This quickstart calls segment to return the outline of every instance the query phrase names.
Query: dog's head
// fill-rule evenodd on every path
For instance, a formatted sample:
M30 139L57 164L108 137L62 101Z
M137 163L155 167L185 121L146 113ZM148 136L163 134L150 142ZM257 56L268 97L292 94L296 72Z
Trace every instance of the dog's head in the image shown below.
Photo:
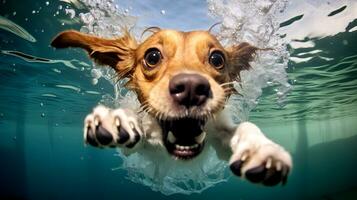
M128 78L127 87L136 93L143 109L157 119L162 128L164 144L169 153L180 159L187 159L192 158L199 154L204 146L205 134L203 130L207 120L223 108L228 97L235 91L232 86L232 82L238 80L240 71L251 68L249 64L257 48L246 43L224 48L216 38L207 31L201 31L183 32L171 30L158 30L139 45L128 33L117 39L104 39L73 31L62 32L52 41L52 46L59 48L72 47L84 48L94 60L101 64L108 65L115 69L120 78Z

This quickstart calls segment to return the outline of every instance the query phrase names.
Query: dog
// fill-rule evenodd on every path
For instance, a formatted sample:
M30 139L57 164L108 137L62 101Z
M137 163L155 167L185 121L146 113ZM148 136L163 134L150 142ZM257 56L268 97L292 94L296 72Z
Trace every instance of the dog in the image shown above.
M251 68L250 63L260 49L245 42L225 48L210 31L194 31L186 32L156 28L151 28L152 34L140 44L127 30L121 37L110 39L102 38L73 30L69 30L59 33L53 40L51 45L56 48L78 47L86 50L91 58L98 63L113 68L120 80L127 80L125 87L136 94L141 107L139 111L122 108L112 109L99 105L84 119L84 139L87 144L96 147L118 147L133 151L150 146L160 147L164 151L179 162L188 162L199 156L205 146L211 145L216 151L219 158L228 160L230 168L233 173L250 181L268 186L272 186L280 184L284 185L292 168L292 160L290 155L284 148L267 138L257 126L249 122L243 122L237 125L233 123L229 116L226 102L229 97L237 93L233 86L233 81L240 81L240 72ZM138 112L147 112L146 118L139 117Z

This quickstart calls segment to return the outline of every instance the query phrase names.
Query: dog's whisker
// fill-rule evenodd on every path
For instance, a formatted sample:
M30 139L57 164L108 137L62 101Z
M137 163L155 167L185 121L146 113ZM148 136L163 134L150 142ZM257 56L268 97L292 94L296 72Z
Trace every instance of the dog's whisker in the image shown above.
M225 107L228 108L233 108L233 106L228 104L226 104Z
M143 109L149 106L149 104L144 102L140 108Z
M226 82L219 85L220 86L235 85L233 84L237 81L233 81L231 82Z
M146 112L146 114L148 110L148 106L146 106L146 107L141 109L139 112L139 113L143 113Z
M140 105L139 111L144 111L148 106L149 108L149 105L147 101L144 101L141 106Z

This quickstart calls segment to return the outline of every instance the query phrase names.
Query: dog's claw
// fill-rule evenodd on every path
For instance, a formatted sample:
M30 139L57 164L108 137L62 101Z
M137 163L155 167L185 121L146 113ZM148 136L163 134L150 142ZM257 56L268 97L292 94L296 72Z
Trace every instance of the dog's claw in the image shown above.
M257 167L256 167L249 170L245 173L245 177L249 180L254 183L258 183L262 181L264 178L267 171L267 170L264 165L263 167L262 165Z
M101 145L108 145L112 142L113 138L113 137L110 132L103 127L104 126L99 125L96 129L96 137L98 141Z
M86 142L91 145L96 147L97 145L98 147L98 143L96 142L94 133L90 127L88 127L87 130Z
M124 128L120 127L118 129L118 136L117 143L122 144L123 144L129 140L130 139L130 135L129 134Z
M139 141L141 137L138 131L134 128L132 129L134 133L135 134L134 139L131 143L127 144L126 147L131 148L133 148Z
M286 184L288 177L289 172L289 168L288 167L284 167L282 171L282 185L284 186Z
M267 186L274 186L278 184L278 183L282 181L282 175L281 171L277 171L273 169L269 169L271 170L268 170L263 181L263 184Z
M236 161L231 164L230 163L230 168L235 175L240 176L241 176L241 169L243 165L244 161L240 160Z

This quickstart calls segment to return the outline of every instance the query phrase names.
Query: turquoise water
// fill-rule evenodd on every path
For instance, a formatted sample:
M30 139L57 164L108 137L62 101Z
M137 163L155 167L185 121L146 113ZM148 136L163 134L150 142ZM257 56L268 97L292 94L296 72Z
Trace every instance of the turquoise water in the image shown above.
M55 1L38 0L34 1L0 0L0 183L0 199L140 199L144 198L167 199L215 199L223 197L229 199L357 199L357 158L355 154L357 141L357 1L311 1L286 2L284 9L273 18L279 26L279 38L287 44L281 54L288 53L287 66L276 67L266 73L277 83L264 85L251 74L246 75L245 83L254 89L262 89L262 94L247 89L244 101L247 108L244 117L259 125L268 136L291 152L294 160L294 168L286 186L270 188L252 184L233 176L226 170L229 178L199 193L167 195L131 180L127 169L120 168L123 161L115 149L102 150L84 146L82 133L83 119L97 103L112 104L116 93L112 83L103 77L98 77L86 55L80 50L55 50L48 45L57 32L68 29L85 30L88 25L80 19L79 13L88 13L90 6L77 0ZM124 21L112 15L107 16L113 20L106 24L135 23L138 28L146 26L157 26L182 30L207 29L216 22L232 17L218 8L227 4L235 11L234 1L161 1L114 1L119 7L113 9L125 14ZM246 18L247 23L259 23L250 18ZM252 13L243 9L244 17ZM257 63L256 71L262 67ZM110 32L104 29L102 34Z

